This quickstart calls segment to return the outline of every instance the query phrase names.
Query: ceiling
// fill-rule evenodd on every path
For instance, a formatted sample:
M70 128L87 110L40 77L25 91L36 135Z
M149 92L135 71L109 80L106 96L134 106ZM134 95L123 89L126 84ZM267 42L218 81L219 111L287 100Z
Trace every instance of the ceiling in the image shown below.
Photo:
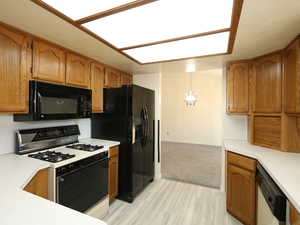
M36 35L44 38L107 64L128 72L137 74L161 72L183 72L187 63L192 60L184 60L173 62L144 65L140 65L131 60L117 51L102 43L65 21L28 0L1 0L0 7L0 21L9 24ZM294 37L300 33L300 0L244 0L244 3L233 51L232 55L222 56L215 56L204 58L194 59L197 70L206 70L220 68L223 66L225 61L233 59L250 58L276 50L285 47Z

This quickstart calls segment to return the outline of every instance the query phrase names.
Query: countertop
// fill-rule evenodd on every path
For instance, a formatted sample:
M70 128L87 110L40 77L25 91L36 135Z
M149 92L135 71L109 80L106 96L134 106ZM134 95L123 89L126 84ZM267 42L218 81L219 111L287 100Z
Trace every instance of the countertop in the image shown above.
M224 146L226 151L229 151L257 159L259 162L269 174L284 193L287 197L290 202L294 205L296 209L300 212L300 153L289 153L262 147L257 146L249 144L247 141L233 140L224 140Z
M0 156L0 225L66 225L70 224L75 225L106 225L105 222L68 208L22 190L37 172L42 169L50 167L50 163L27 157L11 154L7 154ZM96 139L84 139L79 142L101 145L103 145L107 148L119 145L119 142L114 142Z

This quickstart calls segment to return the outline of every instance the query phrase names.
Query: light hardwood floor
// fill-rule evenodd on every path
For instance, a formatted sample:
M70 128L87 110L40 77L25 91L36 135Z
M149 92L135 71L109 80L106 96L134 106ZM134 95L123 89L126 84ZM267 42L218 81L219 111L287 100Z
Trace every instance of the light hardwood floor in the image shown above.
M225 207L225 193L215 189L174 181L163 179L159 179L150 184L142 194L131 204L126 203L122 201L117 200L113 202L110 208L109 213L104 219L109 225L242 225L228 214Z

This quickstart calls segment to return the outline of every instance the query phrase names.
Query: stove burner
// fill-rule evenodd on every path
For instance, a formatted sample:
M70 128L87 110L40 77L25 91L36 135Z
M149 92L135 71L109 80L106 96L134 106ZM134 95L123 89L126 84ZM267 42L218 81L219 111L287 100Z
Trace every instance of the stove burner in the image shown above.
M33 154L28 155L29 157L46 161L54 163L69 159L75 157L75 155L60 153L62 152L49 151L45 151L47 152L41 152Z
M77 144L73 145L67 146L67 148L70 148L78 150L86 151L90 151L90 152L98 150L103 148L104 146L95 145L85 144Z

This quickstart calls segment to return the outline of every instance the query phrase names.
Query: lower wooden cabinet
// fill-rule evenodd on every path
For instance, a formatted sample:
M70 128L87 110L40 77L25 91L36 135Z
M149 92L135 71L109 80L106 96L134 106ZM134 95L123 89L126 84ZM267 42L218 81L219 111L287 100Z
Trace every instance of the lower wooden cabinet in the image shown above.
M26 191L44 198L47 199L48 199L48 169L43 169L38 172L27 185L24 189Z
M290 216L289 214L290 220L290 225L300 225L300 215L296 208L290 203Z
M109 170L109 198L110 202L114 200L118 195L118 182L119 176L118 178L119 160L119 147L114 147L110 149L110 153Z
M239 220L245 225L256 225L256 192L255 169L252 165L255 165L256 161L247 157L244 157L237 154L231 153L227 153L227 211ZM245 166L242 165L245 164Z

